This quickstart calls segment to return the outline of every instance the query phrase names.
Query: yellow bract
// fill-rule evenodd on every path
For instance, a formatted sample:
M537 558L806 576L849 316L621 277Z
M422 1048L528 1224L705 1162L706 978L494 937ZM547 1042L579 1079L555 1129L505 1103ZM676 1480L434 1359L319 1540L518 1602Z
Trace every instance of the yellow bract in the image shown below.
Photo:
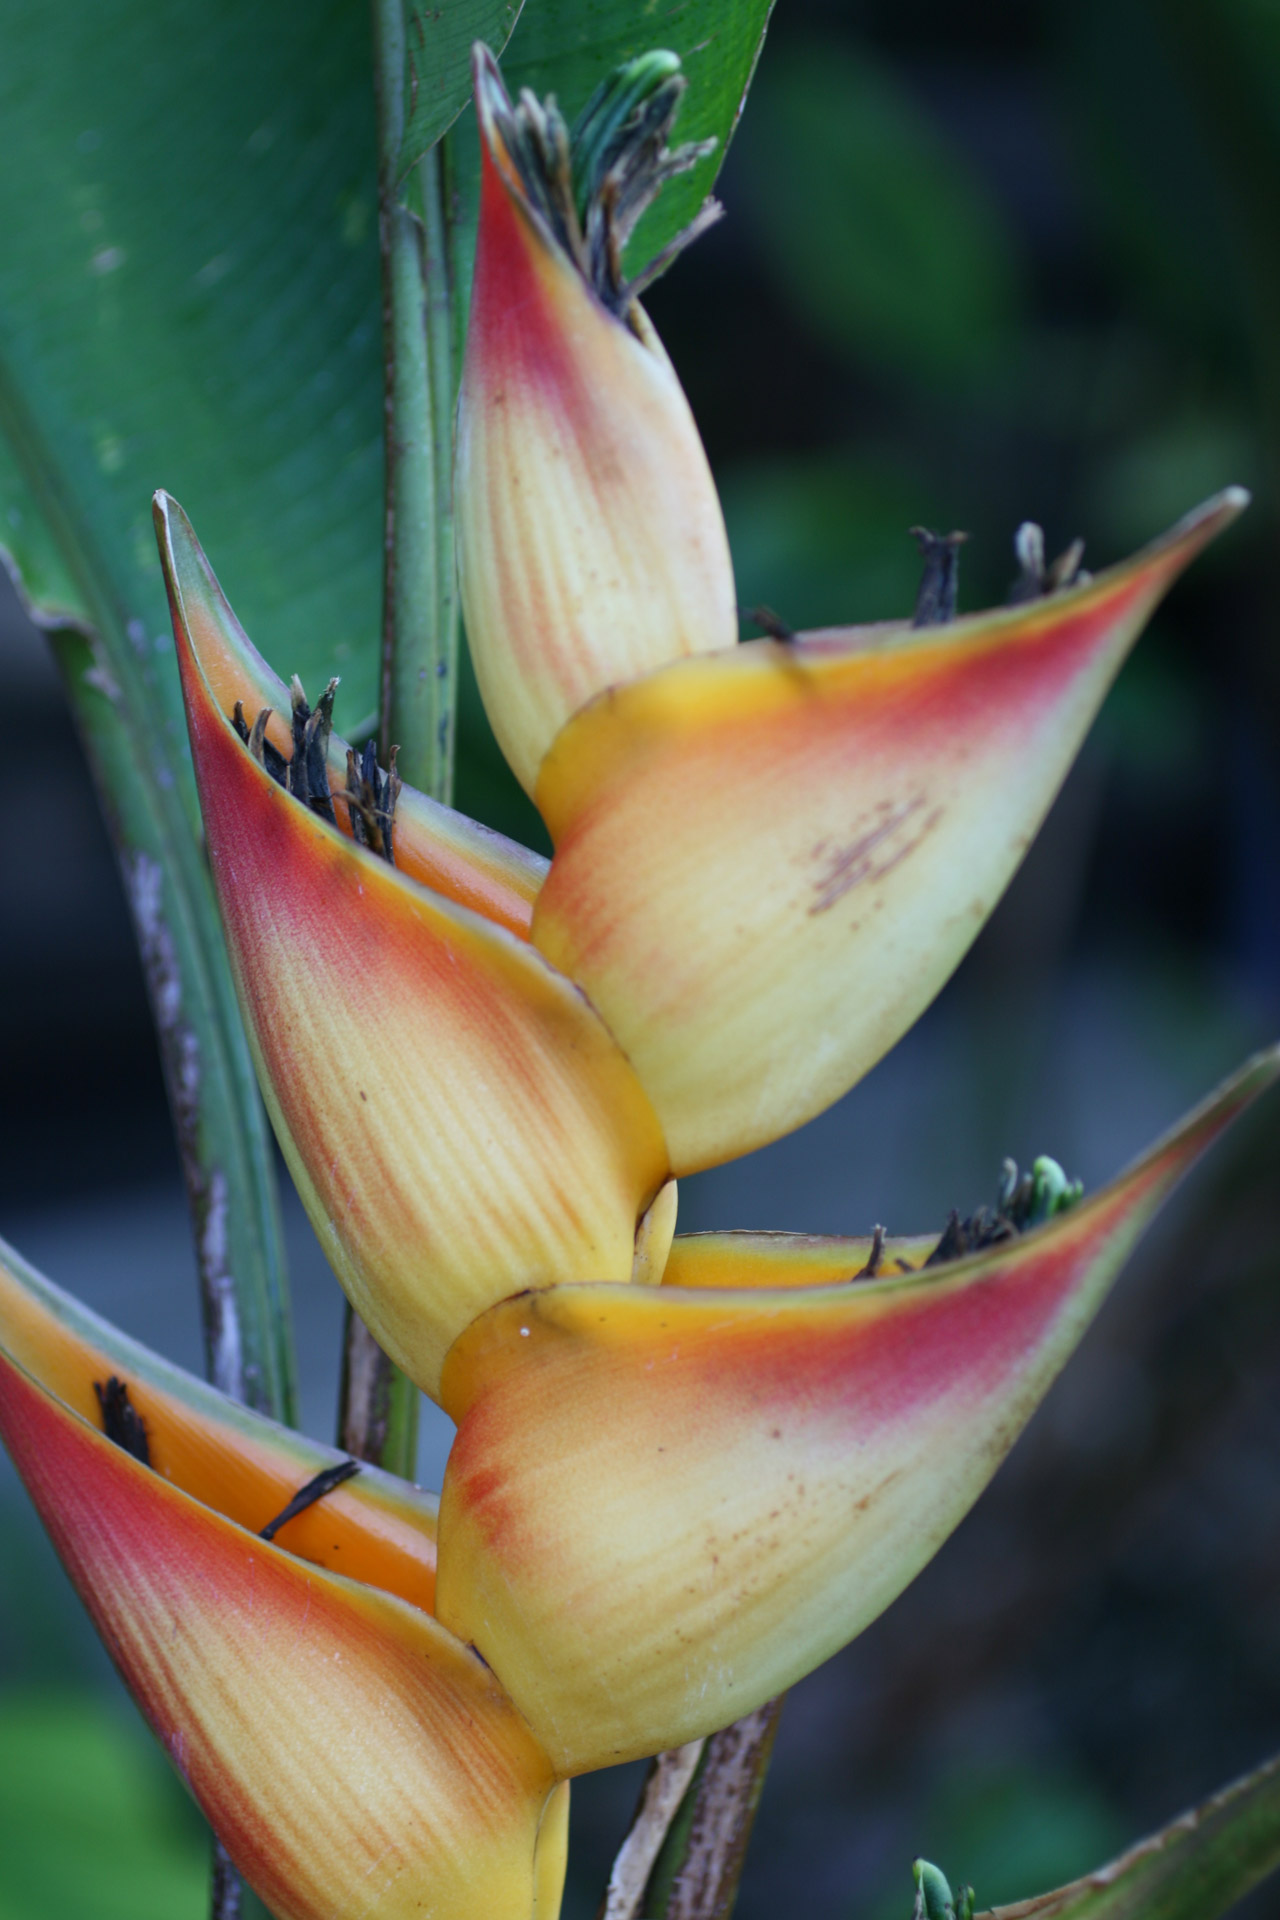
M105 1438L10 1357L0 1337L0 1432L62 1559L140 1707L241 1871L281 1920L346 1920L365 1912L383 1919L530 1920L537 1889L540 1916L554 1920L562 1864L561 1811L550 1818L546 1859L538 1861L539 1828L556 1779L550 1762L484 1662L426 1612L390 1595L309 1564L220 1515Z
M441 1498L438 1615L488 1659L559 1769L570 1774L674 1746L725 1725L812 1670L865 1627L919 1572L973 1503L1077 1343L1136 1238L1178 1178L1239 1111L1280 1076L1280 1048L1257 1058L1110 1187L1040 1229L959 1262L915 1272L832 1284L832 1246L746 1236L743 1288L731 1286L734 1235L676 1243L676 1283L656 1287L563 1286L496 1305L461 1337L445 1365L442 1402L459 1424Z
M495 1299L569 1277L629 1279L638 1219L667 1176L662 1132L630 1064L579 991L509 928L411 880L302 806L251 757L220 710L194 647L206 576L186 559L193 536L170 503L162 503L160 525L208 848L239 995L268 1111L317 1235L353 1303L384 1346L426 1392L437 1392L441 1359L458 1332Z
M525 200L480 96L484 134L482 201L467 350L459 408L455 485L460 584L468 638L488 716L510 766L531 794L544 753L566 720L599 690L682 656L732 644L737 628L732 569L718 499L688 404L661 345L636 304L630 325L610 314L554 242Z
M1123 659L1163 593L1199 550L1240 512L1245 496L1232 489L1134 559L1082 586L1031 604L925 630L853 630L748 645L657 671L596 699L566 726L544 762L537 797L557 850L534 909L533 940L556 967L581 985L633 1063L662 1123L677 1175L758 1148L827 1108L895 1044L944 984L996 904L1046 813Z

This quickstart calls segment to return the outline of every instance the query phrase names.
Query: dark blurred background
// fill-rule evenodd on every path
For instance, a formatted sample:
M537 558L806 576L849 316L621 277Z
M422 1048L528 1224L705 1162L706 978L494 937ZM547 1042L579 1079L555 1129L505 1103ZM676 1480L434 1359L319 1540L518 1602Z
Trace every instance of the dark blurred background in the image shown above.
M1001 1156L1052 1152L1096 1185L1280 1025L1280 645L1275 554L1280 444L1280 10L1272 0L1014 0L965 9L930 0L782 0L720 192L729 213L648 302L689 391L723 491L744 603L767 602L795 627L907 613L918 577L910 524L966 528L962 606L1003 599L1019 520L1041 520L1053 552L1082 534L1094 566L1118 558L1227 481L1255 488L1254 509L1173 593L1126 670L1026 865L959 974L914 1033L835 1110L771 1150L684 1186L681 1225L916 1231L990 1196ZM1274 1101L1219 1149L1141 1252L1076 1360L972 1517L889 1615L789 1699L741 1900L742 1920L798 1906L815 1920L906 1920L912 1856L926 1851L990 1902L1025 1895L1081 1871L1280 1745L1280 1102ZM7 1121L0 1165L0 1230L63 1285L184 1363L199 1366L194 1280L180 1183L139 968L110 851L42 643L5 602L0 682L9 719L9 831L0 842L0 1028ZM204 1905L204 1836L120 1693L7 1468L0 1494L0 1920L195 1920ZM287 1209L308 1426L327 1437L333 1422L338 1292L293 1203ZM567 1920L591 1915L640 1777L630 1768L579 1787ZM464 771L463 801L509 821L513 804L482 753ZM424 1429L422 1476L437 1485L449 1432L438 1415ZM1280 1912L1264 1888L1248 1911Z

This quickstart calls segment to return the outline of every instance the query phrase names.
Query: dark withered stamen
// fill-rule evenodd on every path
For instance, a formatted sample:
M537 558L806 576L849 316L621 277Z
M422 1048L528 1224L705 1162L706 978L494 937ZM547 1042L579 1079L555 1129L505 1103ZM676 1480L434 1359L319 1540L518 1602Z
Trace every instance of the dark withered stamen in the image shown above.
M638 222L666 182L691 168L715 148L715 139L688 143L673 149L667 145L687 84L675 55L654 51L619 67L601 83L570 130L553 96L541 101L526 88L512 104L495 63L487 60L478 74L477 89L530 202L599 297L618 316L626 319L636 294L662 273L680 252L720 217L722 208L709 198L692 221L634 279L625 278L622 256Z
M398 748L392 748L386 773L378 766L373 742L368 742L359 758L349 749L347 757L347 787L343 795L349 807L352 833L357 842L394 865L394 814L402 785L396 767Z
M1027 521L1020 525L1014 537L1014 545L1020 571L1007 596L1009 604L1024 604L1071 586L1087 583L1092 576L1081 566L1084 550L1084 539L1077 538L1051 563L1046 564L1044 533L1037 523Z
M1014 1222L1006 1216L986 1207L979 1207L974 1214L962 1219L957 1210L952 1210L942 1236L924 1264L930 1266L957 1259L1015 1236L1018 1230Z
M868 1258L863 1268L854 1275L854 1279L874 1278L880 1271L884 1253L886 1235L884 1225L876 1224L873 1230L872 1242Z
M948 623L956 617L959 574L959 550L969 537L965 531L955 531L941 536L919 525L908 530L920 547L924 563L923 572L911 624L916 628Z
M302 1487L270 1522L260 1530L260 1537L267 1542L273 1541L278 1531L288 1522L322 1499L361 1470L361 1462L348 1458L321 1471Z
M789 643L795 640L797 633L771 607L763 604L739 608L740 615L754 625L758 627L769 637L779 642Z
M301 682L295 674L291 683L291 705L292 757L288 764L288 789L332 825L337 823L327 776L326 755L331 728L333 704L338 684L336 677L330 681L314 710L309 706Z
M149 1442L145 1422L131 1403L127 1384L112 1374L105 1383L94 1381L94 1388L106 1437L145 1466L151 1467Z
M242 704L237 701L233 717L233 725L252 755L277 784L288 788L288 761L269 739L266 731L273 710L267 707L259 712L251 730L245 722Z
M265 708L258 713L251 729L246 737L246 743L251 754L260 765L265 763L266 730L272 715L273 709ZM243 719L242 710L237 702L237 710Z
M271 743L267 731L273 709L264 708L249 728L241 701L235 703L231 724L252 755L280 786L331 824L338 824L328 779L327 758L338 678L331 679L315 708L311 709L300 681L295 675L291 685L291 719L292 757L287 757ZM348 803L352 838L394 865L393 835L395 809L402 785L396 768L397 749L392 749L389 768L385 772L378 766L373 743L368 743L359 757L347 750L348 786L339 796Z

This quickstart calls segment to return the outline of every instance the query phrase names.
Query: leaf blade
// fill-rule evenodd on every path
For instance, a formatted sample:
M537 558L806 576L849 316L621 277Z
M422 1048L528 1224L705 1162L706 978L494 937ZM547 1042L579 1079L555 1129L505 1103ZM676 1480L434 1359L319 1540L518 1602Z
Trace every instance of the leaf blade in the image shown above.
M1045 1894L980 1914L977 1920L1214 1920L1280 1865L1280 1758L1278 1754L1091 1874Z
M479 39L499 55L509 41L524 0L452 0L448 6L431 6L412 0L406 9L407 60L405 129L398 165L401 178L442 137L466 106L471 94L470 48Z

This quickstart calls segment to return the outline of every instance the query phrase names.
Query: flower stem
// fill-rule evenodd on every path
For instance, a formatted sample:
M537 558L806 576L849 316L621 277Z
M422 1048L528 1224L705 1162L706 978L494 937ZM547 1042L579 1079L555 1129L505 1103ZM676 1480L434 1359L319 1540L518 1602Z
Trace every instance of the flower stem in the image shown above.
M385 1354L359 1315L347 1306L340 1399L338 1445L354 1458L372 1463L412 1480L415 1472L419 1398L417 1389Z
M435 579L437 599L431 656L434 693L434 763L425 768L424 788L448 805L453 799L459 631L459 601L455 562L452 476L454 412L459 365L454 348L454 285L451 268L453 244L453 193L448 151L443 140L419 160L417 174L423 211L425 314L430 379L432 456L435 478Z
M0 368L0 425L87 615L86 627L44 623L121 867L147 981L193 1226L208 1377L222 1389L281 1420L295 1418L296 1391L287 1281L270 1144L195 818L195 796L185 752L172 738L155 650L109 554L93 534L20 387Z
M241 1920L244 1902L244 1885L220 1839L214 1834L212 1842L212 1861L210 1899L210 1920Z
M600 1920L727 1920L734 1908L748 1844L785 1696L779 1696L703 1742L658 1756L651 1769L632 1828L620 1852L600 1914ZM643 1854L643 1871L636 1872L636 1854ZM668 1783L678 1783L676 1793L663 1792ZM690 1778L690 1761L697 1759Z
M447 163L438 144L419 160L407 187L401 179L406 90L406 32L403 0L372 0L378 124L379 223L383 288L385 487L383 636L380 733L384 761L396 746L401 777L446 803L452 800L459 614L453 553L452 432L455 357L451 262L451 198ZM416 1451L418 1393L381 1350L358 1316L348 1311L338 1441L351 1454L412 1478ZM409 203L409 187L419 202L417 211Z
M421 215L413 209L399 175L404 128L406 34L402 0L373 0L379 135L379 222L383 276L385 468L384 578L381 731L384 761L396 744L403 778L446 802L452 787L457 631L451 510L452 314L448 267L448 215L440 150L434 147L419 161L411 185L421 200Z

